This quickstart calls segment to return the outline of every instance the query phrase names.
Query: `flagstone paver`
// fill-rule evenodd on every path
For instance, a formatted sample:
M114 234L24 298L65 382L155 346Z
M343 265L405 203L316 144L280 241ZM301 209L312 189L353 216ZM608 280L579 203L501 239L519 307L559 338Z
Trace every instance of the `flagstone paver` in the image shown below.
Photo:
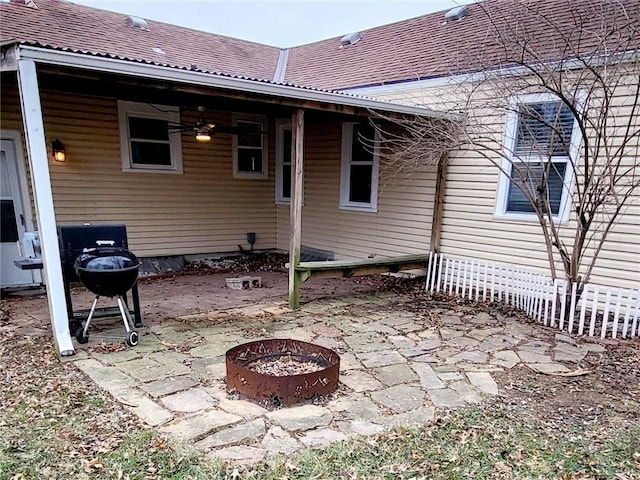
M550 363L553 361L550 355L545 354L527 350L517 350L517 353L522 362L527 363Z
M468 404L478 404L482 403L483 399L478 390L465 381L454 381L447 385L453 390Z
M411 366L420 378L422 384L426 389L430 390L437 389L441 389L445 388L445 385L430 366L424 363L413 363Z
M441 388L443 389L429 390L427 392L433 404L437 407L451 408L456 407L462 407L466 405L460 394L459 394L453 390L445 388Z
M411 383L419 380L418 375L405 363L401 364L398 364L381 367L372 370L372 374L382 383L387 386L392 386L404 383Z
M351 421L340 421L336 422L338 429L347 435L362 435L367 436L381 433L387 429L384 425L361 420L353 420Z
M259 418L246 423L242 423L214 433L197 442L195 446L202 448L208 449L238 444L244 441L251 440L262 437L266 432L265 424L264 420Z
M303 444L309 447L323 446L332 443L343 441L347 439L347 437L344 433L328 428L322 428L305 432L299 439Z
M173 418L173 414L168 410L162 407L137 390L127 387L109 391L115 399L124 404L125 408L136 414L143 422L152 427L161 425L169 421Z
M424 399L424 393L422 389L416 386L399 385L371 393L371 398L396 413L403 413L418 408L423 405Z
M555 363L535 363L533 364L526 364L528 367L537 372L546 374L561 373L570 371L570 369L565 366L561 364Z
M184 374L183 376L173 377L142 384L140 384L140 388L152 397L156 398L182 391L198 385L197 380Z
M401 355L397 350L385 350L383 351L370 352L359 354L357 354L365 367L372 368L384 366L401 363L406 363L406 358Z
M224 412L214 409L205 412L186 417L172 422L160 428L160 432L174 436L181 439L190 441L199 440L214 431L240 422L242 417Z
M220 409L230 413L250 419L262 416L267 413L266 409L252 402L245 400L235 400L221 399L217 406Z
M475 386L483 392L489 395L499 395L498 386L493 378L490 373L486 372L467 372L466 374L471 384Z
M261 441L261 445L270 452L275 453L290 454L302 448L302 445L286 431L279 426L274 426L268 430Z
M356 392L360 392L377 390L383 387L383 384L370 374L360 370L352 370L344 373L340 377L340 381L347 386Z
M330 424L333 417L330 411L326 408L313 405L303 405L274 411L265 415L268 419L288 431L303 431Z
M204 390L200 388L191 388L191 389L175 393L161 398L160 401L165 407L172 411L177 412L193 413L203 410L216 404L216 400Z
M509 369L513 368L515 366L520 363L520 359L514 351L510 350L505 350L503 351L495 352L492 357L490 363Z

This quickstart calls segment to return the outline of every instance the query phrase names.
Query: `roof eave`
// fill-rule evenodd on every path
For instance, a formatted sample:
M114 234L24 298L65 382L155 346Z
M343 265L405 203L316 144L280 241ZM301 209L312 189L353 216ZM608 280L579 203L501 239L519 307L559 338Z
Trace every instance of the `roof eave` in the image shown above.
M454 120L457 116L423 107L398 104L336 92L320 91L301 87L210 73L185 70L175 67L169 67L79 53L21 45L18 48L18 58L32 60L37 63L84 69L118 74L133 75L140 77L231 90L284 98L300 101L316 102L404 115L414 115L433 118Z

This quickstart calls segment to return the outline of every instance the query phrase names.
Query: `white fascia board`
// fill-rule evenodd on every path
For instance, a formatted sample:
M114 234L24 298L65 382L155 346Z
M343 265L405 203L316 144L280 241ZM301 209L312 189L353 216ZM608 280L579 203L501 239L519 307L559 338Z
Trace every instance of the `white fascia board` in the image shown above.
M543 65L550 70L561 68L565 70L575 70L583 68L587 65L591 67L601 66L607 63L608 56L599 55L592 58L577 59L549 62L545 64L533 64L529 66L494 67L486 70L461 74L452 74L424 79L408 80L388 84L357 87L338 90L342 93L360 95L375 95L412 92L417 89L455 85L463 83L480 81L490 77L505 77L526 75L539 68ZM613 55L614 61L619 63L638 61L640 54L639 49L625 52L620 52Z
M146 78L253 93L298 100L322 102L337 105L394 113L445 119L456 119L454 115L417 106L405 105L337 93L320 91L303 88L207 73L189 71L176 68L152 65L117 59L100 57L72 52L60 51L28 46L19 46L20 58L29 59L41 64L47 64L142 77Z

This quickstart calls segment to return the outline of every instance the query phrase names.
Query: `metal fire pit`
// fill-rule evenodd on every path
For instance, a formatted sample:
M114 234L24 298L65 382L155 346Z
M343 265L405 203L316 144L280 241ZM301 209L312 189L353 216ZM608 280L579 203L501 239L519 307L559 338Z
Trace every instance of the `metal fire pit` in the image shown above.
M242 344L226 351L227 386L252 399L263 399L285 405L297 403L319 396L324 396L333 392L338 386L340 359L339 355L334 351L324 347L301 341L289 339L269 339ZM311 361L319 364L323 369L314 372L292 375L279 376L257 373L247 367L253 362L285 356L296 357L304 361Z

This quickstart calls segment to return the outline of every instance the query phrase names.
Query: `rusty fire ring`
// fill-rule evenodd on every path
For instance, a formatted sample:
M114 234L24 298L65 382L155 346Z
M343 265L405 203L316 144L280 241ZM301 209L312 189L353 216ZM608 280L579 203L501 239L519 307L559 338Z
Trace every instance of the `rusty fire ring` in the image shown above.
M252 399L265 400L284 405L288 405L305 401L316 397L328 395L337 389L339 377L340 359L339 355L332 350L318 345L302 341L290 339L268 339L241 344L226 351L227 387ZM255 361L284 356L300 358L305 361L310 361L320 365L321 369L308 373L281 376L259 373L247 367Z

